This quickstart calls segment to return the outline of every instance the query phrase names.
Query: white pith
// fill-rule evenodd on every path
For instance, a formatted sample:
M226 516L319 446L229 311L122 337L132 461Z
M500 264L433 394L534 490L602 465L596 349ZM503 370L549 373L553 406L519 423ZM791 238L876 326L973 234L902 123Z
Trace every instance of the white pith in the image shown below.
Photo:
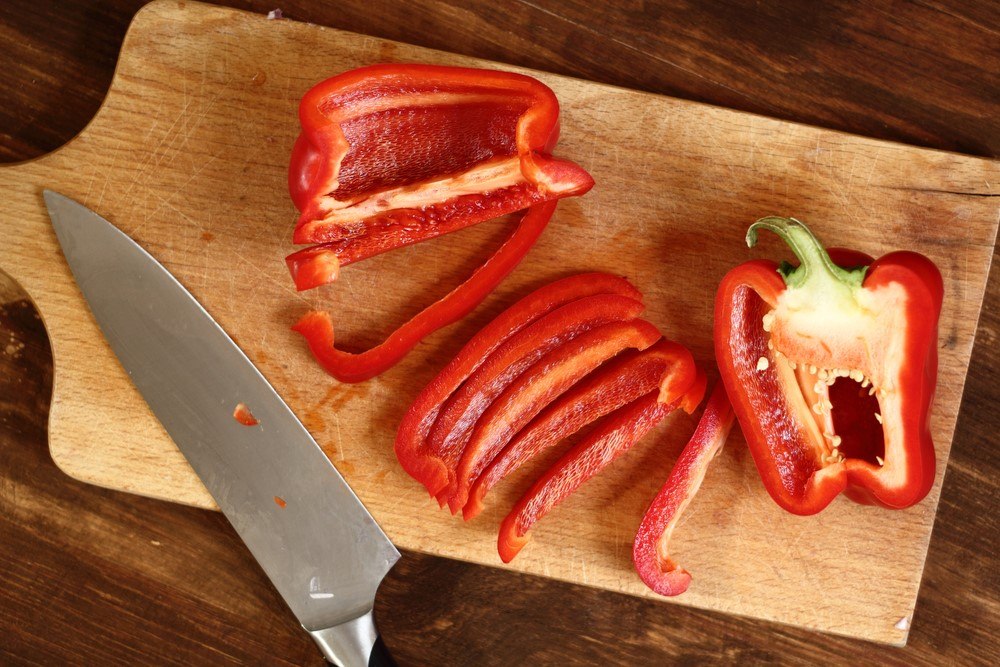
M891 465L899 456L898 426L900 405L897 379L889 369L900 369L903 337L892 332L906 324L898 319L905 291L897 284L890 284L873 290L859 288L837 294L835 299L817 299L806 290L790 288L780 295L773 310L766 313L761 324L768 337L768 355L757 361L757 372L773 369L790 398L801 394L803 404L799 406L803 424L811 433L813 442L823 443L817 452L817 465L821 470L844 463L846 459L840 450L842 439L835 431L829 389L839 378L849 378L876 398L879 406L874 418L883 426L885 457L875 457L879 474L890 481L898 471ZM825 341L837 341L833 350Z
M332 224L344 225L359 222L379 213L399 209L414 208L418 209L453 198L465 195L481 194L517 185L526 181L521 168L521 159L517 155L484 162L460 174L427 181L414 185L396 187L343 201L336 199L332 194L322 197L324 218L307 224L311 226Z

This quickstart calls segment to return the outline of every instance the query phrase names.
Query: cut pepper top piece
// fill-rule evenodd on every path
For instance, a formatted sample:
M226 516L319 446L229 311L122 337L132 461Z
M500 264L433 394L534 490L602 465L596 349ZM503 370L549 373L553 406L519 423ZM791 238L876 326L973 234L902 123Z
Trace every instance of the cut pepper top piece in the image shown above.
M934 452L929 429L929 413L935 387L937 364L937 323L944 294L940 274L931 261L917 253L896 252L875 261L859 253L837 249L828 253L801 222L789 218L764 218L749 228L746 241L753 246L758 228L773 231L788 243L800 260L799 267L763 261L748 262L729 272L720 286L716 302L715 347L722 377L766 488L779 505L799 515L821 511L841 491L857 501L903 509L926 496L934 481Z
M358 244L375 246L371 253L411 243L563 196L584 194L594 182L578 165L548 156L559 135L558 103L550 88L530 77L501 71L436 66L391 64L360 68L323 81L305 94L300 105L301 134L295 144L289 174L290 195L301 214L293 237L296 243L338 243L330 249L355 261L369 253L346 247L344 240L359 239Z

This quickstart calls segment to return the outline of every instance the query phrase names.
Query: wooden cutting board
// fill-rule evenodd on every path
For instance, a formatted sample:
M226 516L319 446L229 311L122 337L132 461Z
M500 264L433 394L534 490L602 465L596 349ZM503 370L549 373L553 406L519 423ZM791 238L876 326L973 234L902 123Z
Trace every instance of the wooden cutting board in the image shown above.
M767 497L739 433L731 438L674 538L674 553L695 575L690 591L673 601L900 645L907 637L962 392L997 229L1000 168L995 162L883 142L537 72L561 99L563 134L557 153L587 167L598 183L590 195L561 203L554 220L522 266L468 319L428 338L403 363L381 377L359 385L341 385L321 372L289 326L309 307L333 311L343 345L368 346L469 274L509 231L509 223L490 223L349 267L335 285L297 295L284 268L295 214L284 185L287 159L298 130L297 100L313 83L344 70L375 62L425 62L497 67L491 63L319 27L193 3L160 1L141 10L126 37L109 96L91 124L65 147L41 159L0 169L2 191L0 263L35 299L51 337L56 370L50 419L50 449L55 462L70 475L102 486L209 508L213 502L132 386L98 331L59 251L41 200L42 186L61 191L99 212L134 237L182 281L244 349L311 431L395 543L401 547L654 598L631 570L631 541L641 516L693 428L693 419L679 414L538 524L527 547L510 566L503 566L495 552L495 532L502 516L551 456L494 492L483 515L468 525L442 511L397 465L391 449L396 425L412 398L469 336L517 297L552 279L590 269L626 274L646 295L648 318L713 370L710 340L713 290L727 269L748 258L788 256L772 237L750 252L742 241L747 224L765 214L802 217L825 241L878 254L897 248L919 249L940 264L947 291L940 331L941 364L933 427L939 462L937 483L928 498L909 511L891 512L837 500L821 515L804 519L784 513Z

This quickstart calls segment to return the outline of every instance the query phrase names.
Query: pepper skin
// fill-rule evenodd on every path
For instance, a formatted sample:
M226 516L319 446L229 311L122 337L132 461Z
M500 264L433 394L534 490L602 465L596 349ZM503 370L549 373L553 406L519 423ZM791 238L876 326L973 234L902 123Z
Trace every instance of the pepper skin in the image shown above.
M676 596L687 590L692 576L670 558L668 548L670 537L687 506L699 489L710 464L721 450L734 422L734 415L723 384L717 383L694 433L675 463L665 483L645 513L633 544L633 562L640 577L649 588L663 596Z
M758 260L739 265L725 276L716 295L714 340L717 361L734 410L766 489L780 506L795 514L808 515L821 511L841 492L857 502L901 509L923 500L933 484L935 460L929 425L937 371L937 326L943 298L941 273L929 259L914 252L893 252L872 262L866 256L845 251L827 252L803 224L793 219L769 217L758 221L748 229L747 245L754 246L758 228L773 231L789 244L801 263L799 267Z
M583 273L559 280L544 286L524 297L503 312L481 330L462 348L451 362L421 391L405 414L398 430L395 445L397 459L408 474L425 486L432 496L439 494L452 480L448 472L457 466L457 460L429 447L428 436L436 421L442 405L506 340L545 315L568 303L598 294L612 294L631 301L639 300L642 296L626 279L603 273Z
M704 395L704 382L699 383L699 372L689 351L675 342L663 339L644 351L619 356L579 382L532 420L490 464L472 486L468 500L463 509L463 517L469 521L483 510L483 498L496 484L531 458L587 425L657 389L662 403L680 402L691 413Z
M459 320L473 310L520 262L547 225L557 202L548 202L528 210L510 237L485 264L475 271L466 281L440 300L430 305L395 331L382 343L362 353L352 353L336 349L333 324L328 312L310 310L292 329L304 336L313 355L328 373L341 382L360 382L380 374L397 363L426 336L441 328Z
M386 64L355 69L317 84L303 96L299 109L302 131L294 145L288 177L290 194L300 213L293 237L295 244L322 244L290 256L288 262L298 289L307 289L336 278L340 266L562 197L585 194L593 185L593 179L578 165L549 156L559 135L559 105L551 89L531 77L507 72L438 66Z
M547 354L523 373L506 388L487 409L476 424L461 457L456 474L456 484L447 500L453 514L462 508L468 499L469 489L485 468L519 431L550 403L579 380L605 362L624 350L633 349L643 350L654 344L661 336L655 326L643 320L634 320L627 322L613 322L586 332Z
M611 414L599 423L585 439L570 450L535 482L516 504L503 521L498 534L498 552L503 562L509 563L528 541L527 534L531 527L553 507L627 451L675 408L676 404L664 404L659 401L659 391L653 391Z
M488 358L442 406L436 422L428 437L428 446L448 462L450 470L455 470L462 453L480 416L511 382L546 354L576 337L598 326L635 319L645 308L640 301L615 294L598 294L573 301L556 309L510 337L498 348Z

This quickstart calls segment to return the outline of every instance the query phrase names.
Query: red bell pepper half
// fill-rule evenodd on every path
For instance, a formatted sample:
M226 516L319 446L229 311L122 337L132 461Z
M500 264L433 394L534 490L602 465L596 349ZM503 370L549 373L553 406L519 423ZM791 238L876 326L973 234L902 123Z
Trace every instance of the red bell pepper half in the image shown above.
M523 75L499 71L436 66L386 64L353 70L319 83L305 94L298 109L302 130L293 149L288 179L291 198L300 212L293 239L296 244L323 244L290 256L288 262L298 289L307 289L336 278L340 266L558 198L583 194L593 186L593 180L580 166L550 156L559 134L559 105L553 92L539 81Z
M699 374L689 350L674 342L662 338L658 343L644 351L622 355L606 364L579 382L532 420L490 464L472 486L468 500L463 509L463 517L468 520L482 512L484 496L500 481L531 458L596 420L640 398L654 389L660 389L660 402L667 404L679 401L686 411L692 413L704 394L704 382L699 382Z
M721 450L733 424L734 415L722 382L716 385L693 435L674 464L667 480L645 513L633 544L633 561L636 569L645 584L660 595L675 596L687 591L692 576L670 558L668 548L670 537L684 511L700 487L709 465Z
M404 416L397 433L395 448L397 458L406 472L426 487L432 496L440 493L452 481L460 452L455 456L429 447L428 437L437 419L442 406L459 388L503 343L523 329L564 305L596 295L607 294L616 295L627 301L635 301L641 298L640 294L626 279L602 273L584 273L559 280L540 288L513 304L475 335L443 370L422 390Z
M933 486L935 461L929 421L937 374L937 326L943 298L941 273L929 259L914 252L894 252L873 261L865 255L843 251L828 253L804 225L793 219L771 217L759 221L748 229L747 245L754 246L758 229L774 231L789 245L800 261L799 267L758 260L739 265L725 276L718 290L715 306L715 351L721 375L764 485L777 503L790 512L806 515L821 511L841 492L856 501L903 509L922 500Z
M427 335L462 318L474 309L516 267L546 226L556 206L556 202L549 202L528 210L511 236L485 264L475 271L469 279L440 300L426 308L391 334L384 342L364 352L352 353L336 349L333 324L328 312L310 310L292 329L304 336L314 357L329 374L342 382L360 382L380 374L398 362Z
M501 524L498 537L498 552L503 562L509 563L528 541L527 534L531 527L553 507L627 451L676 407L678 403L666 404L659 402L659 391L653 391L604 418L586 438L570 450L535 482L516 504Z

